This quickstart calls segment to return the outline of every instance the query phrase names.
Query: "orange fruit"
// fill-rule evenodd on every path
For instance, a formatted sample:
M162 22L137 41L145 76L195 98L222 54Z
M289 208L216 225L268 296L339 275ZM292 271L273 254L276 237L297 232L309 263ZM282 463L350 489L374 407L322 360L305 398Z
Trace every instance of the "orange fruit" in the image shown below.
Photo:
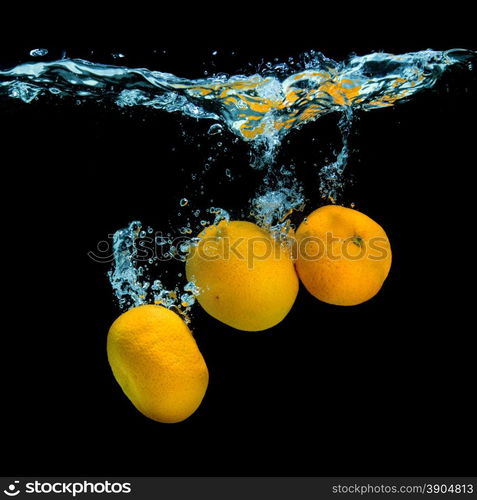
M299 284L296 274L290 248L274 239L271 233L253 223L244 221L223 221L218 224L210 226L200 233L198 245L191 248L186 263L186 276L189 281L193 281L201 289L197 299L206 312L220 321L239 330L250 331L258 331L270 328L282 321L290 310L296 298Z
M108 358L113 374L123 391L137 409L146 416L154 420L165 423L181 422L195 412L204 397L208 383L208 372L206 364L188 327L178 314L164 307L156 305L143 305L125 312L115 320L109 331L107 341L107 350Z
M370 299L378 293L390 270L392 257L390 243L384 229L372 219L359 211L335 205L326 205L312 212L302 223L296 231L296 269L300 279L309 292L321 301L332 304L347 306L360 304Z

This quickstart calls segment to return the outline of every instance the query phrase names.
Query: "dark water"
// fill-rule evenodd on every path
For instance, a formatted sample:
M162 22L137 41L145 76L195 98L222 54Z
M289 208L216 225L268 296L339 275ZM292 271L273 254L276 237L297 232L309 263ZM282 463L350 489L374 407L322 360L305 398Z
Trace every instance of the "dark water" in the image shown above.
M227 208L231 216L255 219L252 200L277 190L273 173L251 167L250 144L222 124L222 133L208 134L216 120L200 120L144 106L119 108L112 102L44 94L28 103L8 97L0 99L2 135L3 205L9 224L4 227L9 255L4 269L11 292L5 314L13 323L5 327L2 363L4 374L3 449L9 449L5 474L47 475L51 473L98 475L294 475L441 474L461 475L469 463L464 454L475 419L469 400L473 387L472 303L468 288L471 270L464 242L470 240L475 199L470 176L475 156L475 69L454 65L430 88L393 107L353 112L344 177L349 180L338 200L368 214L385 228L393 245L394 267L379 296L357 308L337 308L320 303L303 290L288 317L272 331L246 335L218 323L198 308L192 309L192 328L212 375L205 402L193 417L179 426L159 426L138 414L115 385L105 354L105 339L110 324L121 311L112 299L107 273L112 265L92 262L88 255L107 236L137 219L163 233L180 234L179 229L216 216L206 211L211 207ZM322 203L319 171L336 160L343 146L338 124L342 113L331 112L288 132L275 152L273 172L294 172L292 178L300 183L306 206L295 221ZM146 280L161 279L167 289L175 286L184 264L173 259ZM188 80L202 78L190 69L201 65L191 57L179 61ZM244 69L257 54L243 51L236 73L252 75L258 71ZM105 62L136 68L127 52L124 57ZM178 61L166 58L165 63L181 76ZM140 66L162 69L145 58ZM95 60L86 52L73 57Z

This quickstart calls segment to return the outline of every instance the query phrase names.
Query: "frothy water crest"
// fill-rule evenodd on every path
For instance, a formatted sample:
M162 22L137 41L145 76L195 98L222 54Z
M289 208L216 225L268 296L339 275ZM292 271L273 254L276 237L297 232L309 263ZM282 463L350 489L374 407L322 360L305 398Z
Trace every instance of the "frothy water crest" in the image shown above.
M217 120L242 139L251 143L256 153L254 162L257 167L271 162L282 139L289 131L332 111L342 111L348 108L369 110L393 105L396 101L407 98L419 91L431 87L447 67L468 61L476 53L462 49L453 49L446 51L428 50L400 55L380 53L352 57L346 62L338 63L318 53L310 52L301 72L284 63L269 66L263 74L226 76L221 75L193 80L183 78L163 72L94 63L79 59L69 59L21 64L7 71L0 71L0 93L29 102L41 95L48 93L61 96L72 96L83 99L109 99L121 107L144 106L169 112L179 112L187 116Z

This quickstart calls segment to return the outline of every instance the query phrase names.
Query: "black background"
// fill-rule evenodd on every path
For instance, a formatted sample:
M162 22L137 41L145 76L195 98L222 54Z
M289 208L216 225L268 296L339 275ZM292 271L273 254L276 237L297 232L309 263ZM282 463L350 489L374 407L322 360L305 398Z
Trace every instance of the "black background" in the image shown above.
M121 110L106 103L86 103L78 107L73 101L44 98L30 104L2 97L0 107L4 253L3 288L8 300L3 311L1 359L2 381L2 447L4 475L289 475L365 475L469 474L466 456L476 415L472 403L474 389L471 357L473 329L473 189L469 180L475 164L475 70L452 69L434 87L393 108L360 113L352 137L348 174L353 178L342 201L351 203L385 227L393 248L393 268L381 292L367 304L343 309L318 302L301 287L297 302L284 321L268 332L240 333L216 321L196 306L192 326L210 372L210 386L200 409L184 423L166 426L147 419L135 410L115 382L107 362L105 344L108 327L119 314L105 273L110 267L93 262L86 256L103 239L135 218L162 231L178 225L179 198L189 196L197 208L220 206L239 216L264 175L250 168L247 148L227 135L209 138L206 133L211 123L146 109ZM288 49L226 49L206 48L129 50L126 46L107 49L52 48L48 57L81 57L98 62L147 67L193 78L216 72L253 71L263 60L286 59L312 47L339 61L352 52L364 54L376 49L397 53L429 48L425 45L379 45L311 46ZM331 115L288 135L277 164L294 162L308 198L307 213L320 206L316 162L320 165L340 144L336 115ZM4 52L0 59L2 69L30 59L26 48ZM206 157L217 158L204 178L205 194L202 198L190 175L201 172ZM229 154L217 155L219 139L229 148ZM460 45L451 41L431 48L446 49ZM110 52L124 52L126 58L114 61ZM225 167L232 170L234 182L225 177Z

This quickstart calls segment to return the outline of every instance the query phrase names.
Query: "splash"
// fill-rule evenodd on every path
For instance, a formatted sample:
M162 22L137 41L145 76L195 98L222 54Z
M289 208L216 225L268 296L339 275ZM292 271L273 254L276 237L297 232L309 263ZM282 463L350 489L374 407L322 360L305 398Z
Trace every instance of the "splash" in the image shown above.
M288 235L292 227L289 216L296 211L303 211L305 204L305 198L303 192L303 187L296 178L293 165L283 165L277 170L270 168L265 177L262 188L258 192L256 196L250 201L251 209L250 215L254 218L258 225L268 230L278 240L286 244L290 243Z
M140 258L138 250L145 247L141 243L141 239L154 232L151 227L147 232L142 230L142 225L140 221L133 221L125 228L116 231L113 237L113 254L114 258L112 270L107 273L114 293L121 309L128 309L149 303L157 304L169 308L173 308L182 315L186 323L190 322L189 312L200 291L199 287L192 281L187 282L182 288L176 285L173 289L167 289L160 280L149 281L146 276L150 266L156 258ZM170 240L169 254L165 253L168 257L177 257L180 261L188 251L193 240L186 246L183 246L176 255L171 254L175 247ZM169 241L168 240L158 242L159 246Z
M149 283L141 281L141 276L143 272L143 267L136 268L135 258L137 254L135 243L141 228L141 223L138 221L132 221L126 228L118 230L113 237L113 251L114 261L113 268L108 274L112 287L121 308L128 307L135 307L147 303L146 298Z
M66 59L25 63L0 73L0 94L29 103L46 96L72 98L78 104L88 100L112 102L120 108L143 107L214 121L207 132L211 136L222 134L227 130L251 146L252 167L267 168L263 185L251 203L251 214L259 225L267 228L278 238L285 241L291 226L289 217L294 211L303 210L305 201L302 187L296 179L291 166L273 167L283 138L290 132L333 111L341 114L338 124L342 139L342 146L334 161L321 167L319 193L334 202L342 195L343 176L349 153L349 141L354 116L358 110L367 111L391 106L433 86L447 68L466 63L475 58L475 51L454 49L446 51L427 50L399 55L380 53L350 57L347 61L337 62L313 51L306 54L302 62L268 64L260 71L251 75L220 75L192 80L149 69L99 64L79 59ZM138 255L141 239L145 234L139 221L133 221L127 227L116 232L113 240L114 262L109 278L120 307L124 309L147 303L154 303L176 309L189 322L189 311L200 291L193 281L169 289L159 280L150 279L150 266L156 263L154 259L143 262ZM198 240L190 237L194 229L189 222L177 230L189 240L176 244L169 235L157 244L167 249L165 255L183 262L191 246ZM224 219L229 220L230 214L221 208L211 207L207 211L214 219L203 218L198 225L199 229ZM47 56L47 49L33 49L29 55L36 58ZM189 207L189 199L181 198L180 207ZM124 54L113 54L114 59L121 59ZM198 218L201 210L194 210L194 217Z
M317 52L310 52L301 70L296 72L292 64L269 65L262 74L226 76L222 75L194 80L184 79L171 74L144 69L98 64L79 59L69 59L21 64L7 71L0 71L0 93L29 102L45 94L99 100L111 100L121 107L143 106L203 119L212 119L220 122L240 138L251 143L255 153L254 166L261 167L272 162L282 139L288 132L333 111L342 111L349 108L367 110L391 106L398 101L409 98L417 92L431 87L448 67L466 62L475 56L475 52L461 48L445 51L428 50L400 55L380 53L351 57L348 61L339 63Z
M136 220L131 222L124 228L117 230L113 236L112 248L113 260L112 269L107 273L115 296L121 309L128 309L149 303L157 304L177 311L189 324L191 308L200 292L199 287L192 281L188 281L182 286L177 284L169 289L160 279L151 279L155 267L169 261L185 262L188 253L192 247L198 244L199 238L190 236L192 232L190 220L185 226L177 228L181 236L175 236L170 233L159 233L149 226L145 231L141 222ZM194 230L211 224L215 225L223 220L230 221L230 215L226 210L216 207L211 207L206 210L207 216L199 222L200 210L196 209L192 211L192 215L195 220ZM179 200L179 206L183 208L189 206L189 201L186 197ZM182 278L182 273L177 276Z
M353 113L352 108L347 108L343 113L338 124L342 139L342 146L334 161L322 167L319 174L320 180L320 184L319 188L322 198L329 199L333 204L340 198L344 185L343 175L346 167L349 154L349 140L352 129L353 119Z

